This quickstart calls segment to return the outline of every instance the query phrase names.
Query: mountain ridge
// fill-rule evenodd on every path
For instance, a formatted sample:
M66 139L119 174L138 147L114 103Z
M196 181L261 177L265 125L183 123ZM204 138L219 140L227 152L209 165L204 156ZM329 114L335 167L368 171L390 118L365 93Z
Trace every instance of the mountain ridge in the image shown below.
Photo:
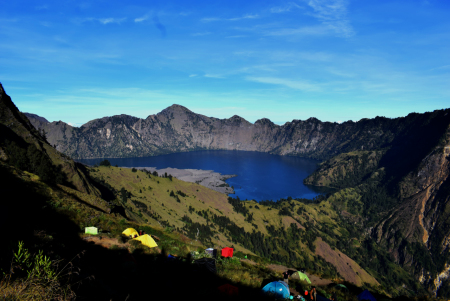
M118 115L91 120L77 129L63 122L41 123L35 116L27 115L35 127L45 130L49 142L59 150L74 158L135 157L149 156L176 152L208 149L261 151L280 155L303 156L321 160L328 159L337 154L360 150L374 150L384 146L389 146L402 131L409 131L401 125L406 124L411 128L411 120L423 119L427 116L442 115L448 113L449 109L420 114L412 113L407 116L393 119L378 117L371 119L363 119L357 122L331 123L312 118L304 121L295 119L282 125L277 125L265 117L252 123L236 115L226 119L220 119L197 114L180 105L173 105L158 113L143 119L127 115Z

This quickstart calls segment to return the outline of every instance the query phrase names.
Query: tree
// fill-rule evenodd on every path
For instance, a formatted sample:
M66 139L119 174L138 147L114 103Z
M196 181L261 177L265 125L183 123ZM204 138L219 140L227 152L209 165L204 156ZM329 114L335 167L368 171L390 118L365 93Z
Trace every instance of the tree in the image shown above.
M105 159L106 160L101 161L99 165L102 166L110 167L111 165L110 161Z
M120 191L122 202L123 203L125 204L127 201L127 192L122 186L122 189Z

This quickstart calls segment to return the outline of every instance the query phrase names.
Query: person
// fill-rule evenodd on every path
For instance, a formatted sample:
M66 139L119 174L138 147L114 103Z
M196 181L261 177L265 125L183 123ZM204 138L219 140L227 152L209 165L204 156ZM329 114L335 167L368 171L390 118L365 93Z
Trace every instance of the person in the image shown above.
M337 301L337 298L336 293L333 293L332 295L332 299L333 301Z
M315 286L312 286L310 293L310 297L312 301L317 301L317 295Z
M139 236L142 236L142 230L139 230Z
M287 270L286 272L283 273L284 278L284 282L287 284L289 284L288 281L289 274Z

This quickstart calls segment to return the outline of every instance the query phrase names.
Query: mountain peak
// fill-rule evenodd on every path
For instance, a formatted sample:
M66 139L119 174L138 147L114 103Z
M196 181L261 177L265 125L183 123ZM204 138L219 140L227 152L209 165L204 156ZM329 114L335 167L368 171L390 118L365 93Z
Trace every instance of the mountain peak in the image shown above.
M170 106L165 109L166 110L171 110L171 111L175 110L179 110L183 111L192 112L189 109L183 106L176 104L174 104Z

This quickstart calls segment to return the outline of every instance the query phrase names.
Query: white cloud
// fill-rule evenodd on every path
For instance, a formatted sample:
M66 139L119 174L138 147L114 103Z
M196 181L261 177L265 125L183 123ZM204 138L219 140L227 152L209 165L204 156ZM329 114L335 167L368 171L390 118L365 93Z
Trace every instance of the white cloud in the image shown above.
M192 36L204 36L209 35L212 33L210 32L200 32L192 34Z
M211 78L225 78L221 75L215 74L205 74L204 77Z
M300 9L304 8L295 3L291 2L286 5L287 6L274 7L270 9L271 13L282 13L290 11L294 8L298 8Z
M198 75L196 74L190 74L189 77L196 77Z
M126 20L127 19L126 17L120 18L97 18L89 17L91 18L79 19L75 19L74 22L77 23L83 23L89 21L96 21L104 25L113 23L120 24Z
M101 18L103 19L98 19L99 22L106 25L107 24L111 23L115 23L119 24L127 19L125 18Z
M143 16L138 18L135 18L134 21L135 22L137 23L142 22L148 19L149 17L149 15L147 14Z
M314 13L307 13L310 15L320 20L323 24L327 26L338 34L345 37L349 37L354 35L354 31L347 16L348 10L347 12L348 0L304 0L308 5L309 7L313 9Z
M47 5L43 5L39 6L36 6L35 9L38 10L48 10L49 8L49 6Z
M272 84L285 86L293 89L305 91L317 91L321 90L319 86L305 81L295 81L286 79L270 77L246 77L246 80L262 83Z
M245 19L254 19L259 18L259 15L255 14L247 14L241 17L229 18L216 18L218 17L202 18L201 21L204 22L223 21L237 21Z
M248 36L245 35L236 35L232 36L228 36L225 38L244 38Z
M326 26L304 26L306 27L296 28L287 28L274 30L266 32L265 35L270 36L280 36L297 35L295 36L302 35L324 35L329 33L330 29Z

